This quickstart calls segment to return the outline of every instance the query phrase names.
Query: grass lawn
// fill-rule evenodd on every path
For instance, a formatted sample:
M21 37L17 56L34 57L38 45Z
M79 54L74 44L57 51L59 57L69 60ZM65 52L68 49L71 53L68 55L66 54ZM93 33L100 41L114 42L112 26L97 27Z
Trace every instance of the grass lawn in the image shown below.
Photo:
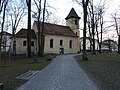
M20 80L15 78L15 77L20 75L24 73L29 70L40 70L44 68L45 66L49 64L49 61L47 61L47 56L49 55L44 55L46 56L39 58L41 57L28 58L30 59L26 58L20 58L13 60L8 61L8 59L6 65L7 66L3 67L3 63L1 60L0 65L0 82L4 83L4 90L13 90L20 86L22 84L26 82L26 80Z
M88 59L90 60L86 61L82 61L80 60L80 56L77 56L75 57L78 62L79 63L81 68L83 68L88 75L89 76L91 77L94 82L97 82L95 83L99 85L97 86L101 85L99 86L103 88L100 90L120 90L120 54L110 53L104 53L102 54L95 54L97 55L88 54Z

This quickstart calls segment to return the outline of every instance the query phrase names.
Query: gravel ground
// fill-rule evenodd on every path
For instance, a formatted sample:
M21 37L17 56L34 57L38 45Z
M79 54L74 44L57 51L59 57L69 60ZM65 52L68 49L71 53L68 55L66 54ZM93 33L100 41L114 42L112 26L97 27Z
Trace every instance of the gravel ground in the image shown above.
M74 59L74 58L72 57L76 55L60 55L62 56L58 56L54 59L53 60L49 65L32 78L26 83L17 89L18 90L99 90L98 88L91 80L83 70L82 70Z

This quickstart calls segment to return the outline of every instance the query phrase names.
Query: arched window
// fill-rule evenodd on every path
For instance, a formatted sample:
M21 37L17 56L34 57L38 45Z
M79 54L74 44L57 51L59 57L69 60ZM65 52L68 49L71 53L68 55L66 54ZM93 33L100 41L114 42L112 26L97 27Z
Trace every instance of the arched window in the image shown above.
M72 40L70 40L69 43L69 48L72 48Z
M60 46L63 46L63 40L60 40Z
M53 39L50 39L50 48L53 48Z
M31 44L31 46L34 46L34 41L32 41Z
M26 46L27 44L26 40L23 41L23 46Z

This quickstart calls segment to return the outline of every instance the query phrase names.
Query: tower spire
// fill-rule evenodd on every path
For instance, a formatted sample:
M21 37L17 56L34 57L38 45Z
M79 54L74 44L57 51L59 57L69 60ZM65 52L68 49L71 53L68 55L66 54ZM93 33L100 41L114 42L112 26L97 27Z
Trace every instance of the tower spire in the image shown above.
M79 21L80 17L79 17L74 9L75 8L72 8L68 15L65 19L66 19L66 25L70 27L71 29L71 31L72 29L74 33L78 36L80 36L79 27Z
M75 18L80 19L80 17L79 17L73 7L66 18L65 17L66 20L71 18Z

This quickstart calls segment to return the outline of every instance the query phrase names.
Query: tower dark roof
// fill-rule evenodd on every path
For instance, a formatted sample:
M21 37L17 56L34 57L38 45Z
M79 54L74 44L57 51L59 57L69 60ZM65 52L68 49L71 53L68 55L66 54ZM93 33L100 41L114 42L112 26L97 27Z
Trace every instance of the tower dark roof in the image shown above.
M66 18L65 17L66 20L71 18L75 18L80 19L80 17L79 17L73 7Z

